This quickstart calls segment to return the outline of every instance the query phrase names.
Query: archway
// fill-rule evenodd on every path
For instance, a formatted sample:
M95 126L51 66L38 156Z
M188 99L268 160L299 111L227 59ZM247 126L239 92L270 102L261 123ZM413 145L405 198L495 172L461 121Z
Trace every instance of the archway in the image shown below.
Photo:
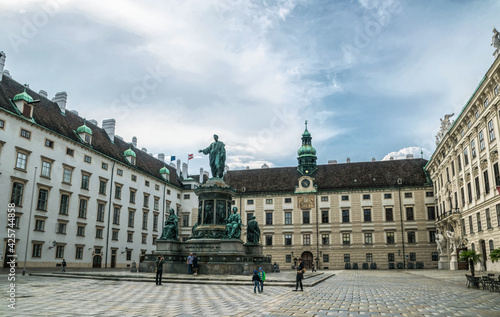
M301 257L305 268L310 269L312 268L313 260L313 256L311 252L307 251L306 251L302 253Z
M102 260L102 256L99 254L97 254L93 256L93 266L91 267L96 268L101 268Z

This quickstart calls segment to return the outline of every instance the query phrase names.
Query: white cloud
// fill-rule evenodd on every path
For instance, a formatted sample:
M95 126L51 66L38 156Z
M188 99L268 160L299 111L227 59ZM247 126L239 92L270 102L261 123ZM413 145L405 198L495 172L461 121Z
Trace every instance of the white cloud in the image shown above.
M418 147L408 147L400 150L399 151L391 152L384 156L385 157L381 160L390 160L391 158L396 159L406 159L406 158L408 154L412 154L414 158L421 158L423 154L423 158L428 159L432 156L432 152L424 148Z

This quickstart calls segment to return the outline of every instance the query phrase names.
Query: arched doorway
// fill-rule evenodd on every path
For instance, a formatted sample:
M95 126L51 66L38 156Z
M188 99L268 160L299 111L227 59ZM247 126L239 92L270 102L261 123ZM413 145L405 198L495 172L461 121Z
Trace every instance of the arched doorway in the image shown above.
M96 268L101 268L102 260L102 256L99 254L97 254L93 256L93 266L91 267Z
M304 264L304 266L306 269L310 269L312 268L313 260L313 256L311 252L307 251L306 251L302 253L301 257Z
M487 271L487 264L486 266L487 260L487 253L485 244L485 240L481 240L479 241L480 249L481 250L479 250L482 256L481 257L481 266L482 266L484 271Z

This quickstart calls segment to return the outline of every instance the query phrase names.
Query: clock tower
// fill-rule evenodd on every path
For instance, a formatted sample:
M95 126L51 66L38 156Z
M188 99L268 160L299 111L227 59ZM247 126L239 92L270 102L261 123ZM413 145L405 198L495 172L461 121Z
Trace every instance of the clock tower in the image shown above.
M316 152L311 143L312 138L310 133L307 129L307 121L305 121L305 130L302 136L302 145L298 152L298 170L301 175L311 175L315 173L317 169L316 159L317 161Z

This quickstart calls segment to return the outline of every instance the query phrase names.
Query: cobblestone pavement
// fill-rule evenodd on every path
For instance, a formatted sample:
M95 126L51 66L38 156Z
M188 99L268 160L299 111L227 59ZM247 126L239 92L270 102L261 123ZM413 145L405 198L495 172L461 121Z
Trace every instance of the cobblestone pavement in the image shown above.
M466 289L464 271L457 272L430 270L392 271L359 270L337 271L335 276L314 287L306 288L304 292L293 292L291 288L273 286L265 287L263 294L254 294L251 286L202 285L184 284L166 284L157 287L154 283L29 276L16 276L16 311L11 310L7 306L9 283L5 274L0 275L0 286L2 293L0 316L269 316L316 316L331 315L335 316L374 315L397 316L500 316L500 293L493 293L486 290Z

